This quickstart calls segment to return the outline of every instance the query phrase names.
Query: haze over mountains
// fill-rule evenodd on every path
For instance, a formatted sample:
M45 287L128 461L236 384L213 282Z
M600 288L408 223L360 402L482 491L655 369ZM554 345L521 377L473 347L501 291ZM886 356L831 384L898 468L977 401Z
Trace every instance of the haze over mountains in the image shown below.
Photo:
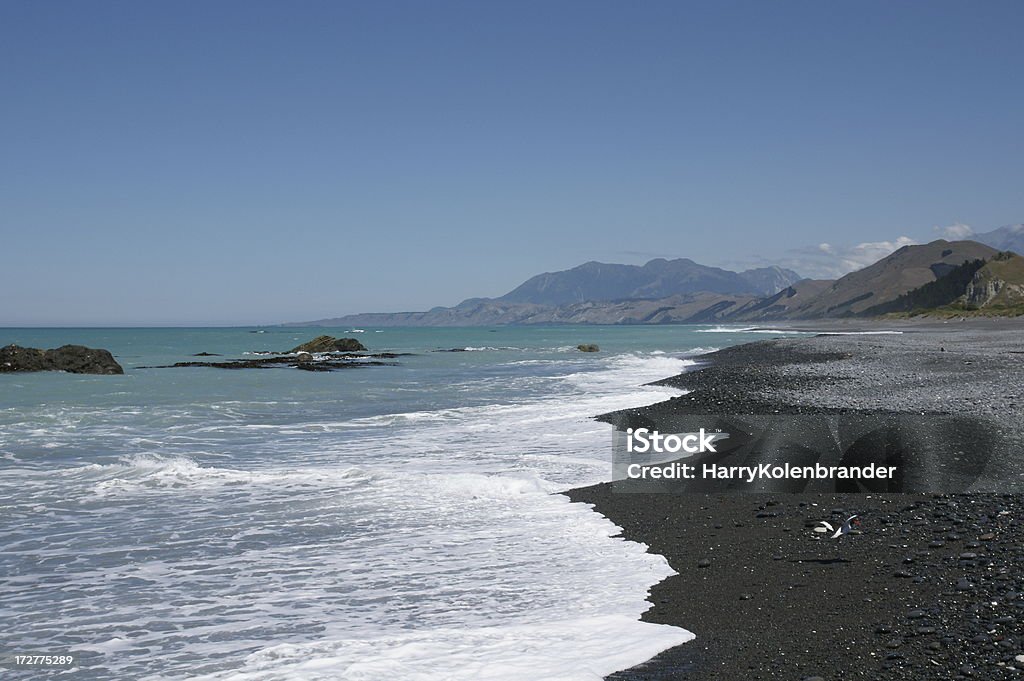
M646 324L720 322L752 322L879 315L954 304L982 307L991 302L1010 307L1024 291L1014 277L1021 269L1019 256L1001 256L995 260L999 251L1024 250L1024 225L1013 225L974 236L988 240L991 246L974 240L937 240L927 244L904 246L873 264L834 280L803 279L795 272L775 266L737 272L703 265L687 259L653 259L643 266L590 262L567 270L536 275L500 298L471 298L453 307L437 307L425 312L367 313L303 323L307 325L338 326L441 326L572 323L613 324Z
M1024 253L1024 224L1015 224L1001 227L988 232L973 234L964 237L992 247L1002 251L1012 251L1019 254Z

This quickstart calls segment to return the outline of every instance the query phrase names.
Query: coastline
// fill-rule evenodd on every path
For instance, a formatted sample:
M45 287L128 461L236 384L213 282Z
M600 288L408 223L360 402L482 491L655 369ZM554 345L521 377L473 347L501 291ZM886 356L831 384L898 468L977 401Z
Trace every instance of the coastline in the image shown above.
M682 627L697 634L694 641L665 651L643 664L605 677L619 681L666 679L1019 678L1024 671L1024 591L1024 502L1021 495L992 493L950 494L848 494L815 492L756 494L671 494L614 492L610 482L565 492L572 501L589 504L621 528L623 538L645 544L679 573L652 587L643 620ZM1020 320L887 325L904 335L828 335L753 342L707 355L696 370L657 382L694 391L656 405L603 415L606 422L654 422L681 413L714 413L724 402L745 413L834 413L846 410L915 413L923 410L964 414L1020 436L1024 359ZM865 520L861 532L834 542L820 540L811 529L820 520L838 521L855 512ZM822 332L867 330L838 324Z

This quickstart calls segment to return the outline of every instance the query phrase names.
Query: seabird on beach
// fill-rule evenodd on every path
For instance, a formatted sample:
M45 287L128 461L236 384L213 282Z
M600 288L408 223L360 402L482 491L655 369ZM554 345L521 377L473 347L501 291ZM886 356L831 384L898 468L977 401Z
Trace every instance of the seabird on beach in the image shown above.
M852 531L854 526L859 526L861 522L856 514L848 518L839 529L834 529L832 525L825 521L819 521L819 525L823 527L816 528L815 532L821 532L825 531L834 533L830 537L830 539L835 539Z

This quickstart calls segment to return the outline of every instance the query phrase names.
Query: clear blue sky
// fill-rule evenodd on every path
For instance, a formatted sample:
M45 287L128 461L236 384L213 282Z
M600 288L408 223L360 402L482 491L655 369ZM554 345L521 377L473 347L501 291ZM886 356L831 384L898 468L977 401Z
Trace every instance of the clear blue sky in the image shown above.
M0 324L275 323L356 312L419 309L504 293L532 274L595 260L639 263L658 254L736 268L767 261L799 265L799 249L817 245L935 238L937 228L963 221L981 231L1024 220L1024 2L519 2L0 2Z

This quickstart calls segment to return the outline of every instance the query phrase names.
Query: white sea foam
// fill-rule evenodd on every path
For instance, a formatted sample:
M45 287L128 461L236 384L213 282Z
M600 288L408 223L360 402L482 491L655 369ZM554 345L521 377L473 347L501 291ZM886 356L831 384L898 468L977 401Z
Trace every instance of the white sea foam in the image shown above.
M894 330L879 330L877 331L829 331L821 332L817 335L901 335L905 332Z
M383 679L471 681L514 679L556 679L562 681L599 681L607 675L630 665L639 657L652 657L666 648L691 640L694 636L674 627L637 622L624 615L607 615L523 625L481 627L474 629L440 629L368 639L345 639L297 645L278 645L250 655L241 670L196 677L195 681L239 681L258 678L267 681L327 681L333 679L372 681ZM573 656L567 656L560 640L565 631L574 631L576 640Z
M711 328L694 330L699 333L749 333L783 335L888 335L892 334L897 335L902 334L902 331L890 330L839 331L821 331L786 329L759 327L743 327L718 326Z
M785 329L779 329L760 327L743 327L721 326L717 326L707 329L700 329L694 330L699 333L747 333L770 334L781 335L814 333L813 332Z
M721 348L713 347L707 347L700 346L688 350L683 353L686 356L697 356L705 354L709 354L714 352L718 352Z
M620 530L605 518L553 492L609 478L610 426L591 420L598 413L664 400L678 392L642 384L683 371L693 361L636 353L572 359L569 374L502 378L507 387L540 381L544 390L507 402L352 418L296 417L282 421L253 418L252 403L227 399L205 409L148 409L145 415L61 408L6 427L21 444L60 439L114 454L97 463L72 462L60 468L9 466L0 482L0 501L10 511L0 525L5 554L25 557L21 568L0 578L5 597L0 607L14 645L78 650L83 663L107 670L110 678L277 680L281 679L598 679L693 637L682 629L639 622L647 587L673 573L663 558L616 537ZM53 522L46 542L40 542L30 529ZM61 643L65 630L86 641L83 645Z

